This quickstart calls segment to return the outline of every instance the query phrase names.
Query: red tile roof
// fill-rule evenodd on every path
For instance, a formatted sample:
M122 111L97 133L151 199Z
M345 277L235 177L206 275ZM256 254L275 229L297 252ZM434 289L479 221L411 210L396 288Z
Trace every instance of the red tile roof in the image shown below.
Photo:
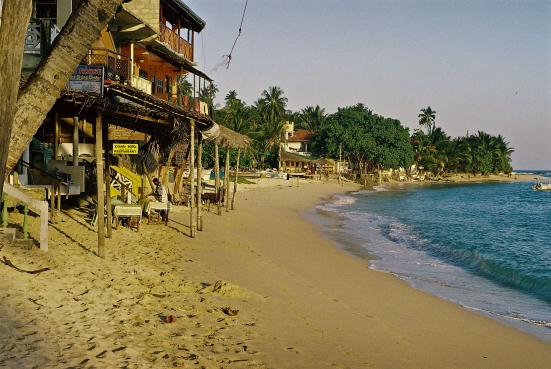
M301 141L312 142L314 133L315 132L304 129L301 129L294 131L292 135L289 135L288 140L288 142L297 142Z

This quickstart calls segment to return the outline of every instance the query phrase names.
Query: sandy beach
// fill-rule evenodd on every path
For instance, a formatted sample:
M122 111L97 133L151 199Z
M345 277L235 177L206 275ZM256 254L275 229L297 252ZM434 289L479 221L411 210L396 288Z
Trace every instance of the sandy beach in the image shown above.
M288 181L271 179L240 187L235 203L236 209L218 216L213 210L204 213L204 227L195 240L189 237L189 211L175 208L168 226L142 224L139 233L128 228L117 229L106 243L106 260L97 258L97 232L90 224L87 209L64 210L63 221L50 226L50 251L26 250L20 246L6 245L0 251L0 258L5 258L23 270L51 269L38 274L27 274L1 263L0 296L0 366L8 368L149 368L185 367L210 368L365 368L548 368L551 361L551 345L454 304L412 288L406 283L389 274L369 269L367 262L344 253L334 243L321 237L315 225L306 222L300 212L328 199L331 195L359 189L358 184L296 180ZM38 218L30 218L30 236L38 238ZM9 223L22 224L22 215L11 213Z

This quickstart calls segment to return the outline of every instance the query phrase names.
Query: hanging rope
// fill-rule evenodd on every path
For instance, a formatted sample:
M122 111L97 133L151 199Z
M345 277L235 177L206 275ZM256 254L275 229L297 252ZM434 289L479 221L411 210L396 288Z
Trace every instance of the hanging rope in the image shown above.
M242 27L247 7L248 3L248 0L246 0L244 9L239 29L238 34L235 40L231 50L229 54L225 55L223 55L223 61L214 68L215 72L220 66L226 66L226 69L228 69L231 61L232 59L232 54L238 39L241 35L242 31Z

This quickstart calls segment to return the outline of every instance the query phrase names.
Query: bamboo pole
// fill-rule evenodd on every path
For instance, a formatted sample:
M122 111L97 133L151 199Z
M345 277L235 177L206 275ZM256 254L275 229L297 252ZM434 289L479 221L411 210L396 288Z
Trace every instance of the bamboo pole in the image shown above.
M238 150L236 162L236 170L235 177L234 188L231 205L231 210L234 210L234 206L235 198L237 190L238 174L239 166L240 152L240 148L238 148Z
M216 142L214 143L215 165L215 189L217 205L217 214L221 216L221 201L220 180L219 156L218 147L218 143Z
M225 190L226 194L225 195L226 208L226 212L229 212L229 202L230 204L229 197L230 192L229 183L230 183L229 178L230 174L229 170L230 166L229 164L230 158L230 149L228 145L226 148L225 175L224 173Z
M197 163L197 229L202 232L203 228L203 224L202 207L201 201L202 193L202 158L203 138L199 131L198 140Z
M102 115L99 111L96 120L95 135L96 141L95 148L97 180L98 213L98 256L103 259L105 259L105 240L104 217L104 196L103 189L104 185L103 178L103 168L104 166L102 154Z
M59 114L57 111L55 114L55 119L54 140L54 149L53 147L54 160L57 160L59 155L59 147L60 129L60 125Z
M196 232L197 228L195 206L194 170L195 162L195 151L194 147L195 135L195 123L193 119L190 122L190 171L189 175L190 183L190 234L192 238L196 238Z
M79 164L79 147L78 149L79 143L79 118L75 116L73 119L73 166L78 166Z
M105 161L106 173L105 178L106 200L107 222L107 238L112 238L112 223L111 200L111 196L110 185L111 181L110 174L110 146L108 136L108 128L107 126L103 128L103 137L105 141ZM121 185L121 198L123 194L124 186ZM123 198L122 197L123 203L126 200Z

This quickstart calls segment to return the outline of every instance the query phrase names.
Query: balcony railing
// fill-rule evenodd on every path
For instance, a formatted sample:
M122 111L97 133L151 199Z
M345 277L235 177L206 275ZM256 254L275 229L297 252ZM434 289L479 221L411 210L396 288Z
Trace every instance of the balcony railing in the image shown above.
M167 25L163 23L160 23L160 28L159 41L160 41L166 44L174 51L180 54L184 55L184 57L193 62L193 46L185 40L178 35L175 31L167 27Z
M152 82L138 76L134 75L132 79L132 87L134 87L141 91L142 91L148 94L151 94L152 88Z
M91 49L82 60L81 65L106 66L106 78L113 80L125 81L129 79L131 66L130 59L127 55L117 53L107 49Z
M49 19L36 19L32 18L28 24L25 41L24 52L30 54L45 54L54 40L60 32L60 28Z

